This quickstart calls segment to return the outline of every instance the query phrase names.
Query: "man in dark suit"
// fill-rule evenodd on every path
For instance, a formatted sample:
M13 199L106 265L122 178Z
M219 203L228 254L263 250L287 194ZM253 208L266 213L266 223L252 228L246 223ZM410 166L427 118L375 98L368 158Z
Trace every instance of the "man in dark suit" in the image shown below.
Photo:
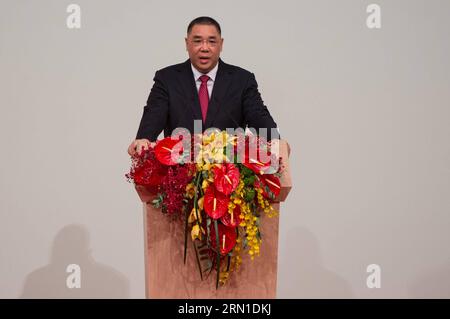
M191 134L199 133L206 129L214 127L223 130L230 128L253 128L262 136L266 135L267 139L278 138L277 126L262 100L254 74L239 67L224 63L220 58L223 42L220 25L213 19L209 17L200 17L195 19L189 24L185 41L189 59L183 63L167 67L156 72L153 85L142 116L136 138L128 148L128 153L132 155L143 148L147 149L164 129L164 136L170 136L173 130L180 127L188 130ZM194 120L202 124L200 132L194 131Z

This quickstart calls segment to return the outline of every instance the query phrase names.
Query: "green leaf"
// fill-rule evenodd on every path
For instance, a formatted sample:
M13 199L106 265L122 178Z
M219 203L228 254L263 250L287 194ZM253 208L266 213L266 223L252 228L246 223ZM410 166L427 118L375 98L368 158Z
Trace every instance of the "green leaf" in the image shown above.
M247 202L251 202L254 198L256 194L256 193L255 189L248 187L247 186L244 190L244 200Z
M158 209L162 207L162 205L164 197L162 194L158 194L156 198L151 201L153 207L157 208Z
M241 167L241 173L244 177L244 178L249 176L254 175L253 171L243 165L239 166Z
M244 182L245 186L253 186L255 181L255 175L252 175L248 176L244 178Z

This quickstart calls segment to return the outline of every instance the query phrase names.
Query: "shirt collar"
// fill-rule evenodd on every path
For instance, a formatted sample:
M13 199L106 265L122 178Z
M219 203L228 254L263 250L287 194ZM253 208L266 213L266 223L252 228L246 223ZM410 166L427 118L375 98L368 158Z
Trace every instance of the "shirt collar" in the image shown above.
M216 66L209 72L207 74L214 83L215 79L217 73L219 62L217 62ZM200 72L193 66L192 62L191 64L191 66L194 76L195 80L198 81L200 76L201 76L204 74Z

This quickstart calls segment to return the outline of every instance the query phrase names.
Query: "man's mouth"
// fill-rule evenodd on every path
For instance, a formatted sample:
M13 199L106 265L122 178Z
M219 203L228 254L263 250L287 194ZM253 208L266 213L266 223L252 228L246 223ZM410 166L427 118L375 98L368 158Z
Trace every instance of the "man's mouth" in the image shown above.
M202 63L206 63L211 59L208 57L199 57L200 62Z

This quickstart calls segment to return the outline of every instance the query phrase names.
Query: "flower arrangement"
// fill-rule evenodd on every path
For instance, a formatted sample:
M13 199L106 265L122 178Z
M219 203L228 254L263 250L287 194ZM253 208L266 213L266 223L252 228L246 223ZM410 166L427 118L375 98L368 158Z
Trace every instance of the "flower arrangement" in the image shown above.
M125 175L129 182L133 181L135 185L143 185L155 195L152 204L166 214L181 219L184 225L184 263L186 258L189 233L194 245L199 273L202 280L214 270L216 271L216 288L226 283L231 273L238 270L242 262L242 253L248 253L252 260L259 255L262 238L260 230L261 214L273 217L279 213L270 204L280 192L280 159L270 151L270 144L261 138L249 135L231 135L223 131L214 131L189 138L179 138L167 137L157 142L155 146L141 152L133 157L130 172Z

